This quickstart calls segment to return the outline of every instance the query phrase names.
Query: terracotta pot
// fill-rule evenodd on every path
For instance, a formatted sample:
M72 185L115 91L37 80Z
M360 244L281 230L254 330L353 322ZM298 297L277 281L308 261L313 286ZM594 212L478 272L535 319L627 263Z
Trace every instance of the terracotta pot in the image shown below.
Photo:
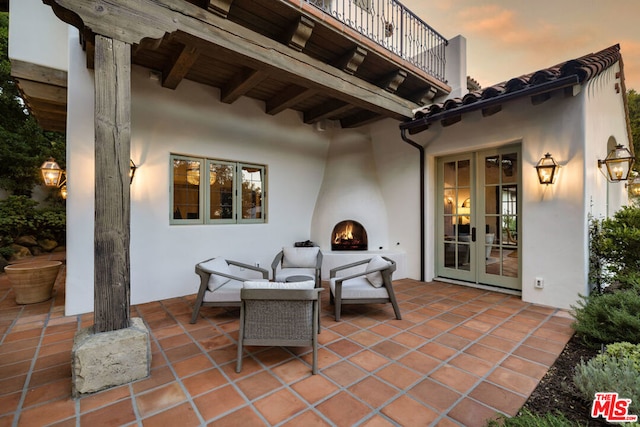
M13 288L15 295L16 304L29 304L42 302L51 298L54 285L61 265L61 261L38 261L34 262L25 262L6 266L4 270Z

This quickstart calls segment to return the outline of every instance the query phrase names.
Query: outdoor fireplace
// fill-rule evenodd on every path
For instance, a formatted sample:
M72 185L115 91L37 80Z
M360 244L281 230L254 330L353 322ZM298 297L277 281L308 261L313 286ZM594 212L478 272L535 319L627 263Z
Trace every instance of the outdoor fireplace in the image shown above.
M367 234L365 229L359 222L351 220L346 220L338 223L333 229L331 242L332 242L331 247L333 251L348 251L367 250L368 248Z

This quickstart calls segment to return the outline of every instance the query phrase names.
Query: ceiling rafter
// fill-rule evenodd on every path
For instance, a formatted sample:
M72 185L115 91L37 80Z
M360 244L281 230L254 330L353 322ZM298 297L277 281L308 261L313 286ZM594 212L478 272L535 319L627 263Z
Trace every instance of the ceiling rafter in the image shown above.
M311 124L324 119L329 119L337 115L344 113L353 109L353 105L337 99L334 99L329 101L304 112L304 123Z
M185 77L201 53L197 48L190 46L182 45L180 52L164 71L163 74L162 86L166 88L175 89Z
M299 103L317 94L316 90L312 90L305 87L296 86L290 86L267 101L265 111L267 114L274 115L294 106Z
M268 77L268 73L262 70L246 69L244 73L239 74L226 85L221 91L220 100L222 102L230 104L234 102L242 96L258 85Z

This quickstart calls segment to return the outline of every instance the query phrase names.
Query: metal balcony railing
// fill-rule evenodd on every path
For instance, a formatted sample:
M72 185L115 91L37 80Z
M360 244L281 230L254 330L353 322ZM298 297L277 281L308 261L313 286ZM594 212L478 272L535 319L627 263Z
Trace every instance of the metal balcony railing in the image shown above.
M445 82L445 48L447 44L446 39L398 1L394 0L303 0L324 11L381 46L411 63L441 81Z

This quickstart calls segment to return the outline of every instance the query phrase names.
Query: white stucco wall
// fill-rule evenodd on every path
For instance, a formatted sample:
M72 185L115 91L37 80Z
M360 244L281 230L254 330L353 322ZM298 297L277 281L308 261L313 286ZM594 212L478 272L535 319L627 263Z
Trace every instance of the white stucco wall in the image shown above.
M55 17L51 7L44 5L42 0L10 0L9 41L9 58L61 70L67 70L68 65L67 36L67 25ZM46 33L46 37L41 36Z
M583 97L585 101L585 113L590 119L585 122L585 156L588 165L597 165L597 160L603 160L609 152L608 142L611 137L618 144L630 148L630 143L626 127L624 107L622 101L623 94L621 89L620 78L615 75L620 72L619 64L617 63L596 78L588 82L583 91ZM605 177L598 168L594 166L585 177L586 186L585 190L589 211L595 218L602 218L613 215L622 205L628 204L628 195L624 188L625 182L613 183L608 183ZM617 93L616 84L621 92Z
M267 115L261 102L244 97L231 105L220 103L218 90L184 80L175 91L162 88L157 78L149 70L134 66L132 70L132 126L131 157L138 167L131 189L131 303L135 304L196 293L199 278L193 272L195 262L215 256L222 256L268 268L274 256L283 246L318 237L313 232L312 219L316 210L346 215L351 206L322 199L320 190L325 178L325 169L330 166L334 175L349 180L357 177L358 186L347 188L346 194L369 218L373 247L401 253L402 277L406 268L405 247L416 247L419 240L417 233L417 151L401 141L396 120L379 126L376 137L371 135L370 129L317 131L314 126L305 125L297 112L287 111L274 117ZM69 195L67 201L68 213L66 314L74 314L93 311L93 242L94 188L93 72L86 69L84 53L79 47L76 31L72 29L70 39L69 95L67 155ZM221 225L170 225L169 173L171 153L175 153L264 164L268 167L268 220L267 224ZM354 156L345 165L339 158L341 151L355 145ZM324 252L330 249L327 235L319 239ZM419 262L417 249L412 255L411 267L414 271ZM411 194L405 198L397 188L408 189ZM416 164L408 169L405 159ZM394 217L390 218L388 205Z
M480 111L465 114L461 122L445 128L436 123L428 130L412 138L427 146L427 230L435 229L435 159L440 156L475 151L517 143L522 145L522 233L520 237L522 264L522 297L524 301L557 307L568 308L578 300L578 295L588 293L588 212L593 211L606 212L607 190L609 202L616 200L616 210L624 198L620 191L623 186L607 183L597 169L597 159L606 157L606 141L610 134L623 138L624 130L624 115L621 109L623 99L613 91L611 77L616 74L612 69L582 88L582 92L576 96L566 98L560 91L547 101L534 107L528 98L505 104L502 112L483 118ZM555 185L544 186L539 184L534 166L546 152L550 152L562 167ZM433 236L428 234L427 254L428 280L434 276L435 245ZM534 288L535 278L543 278L545 285L543 289Z
M263 104L244 97L232 105L219 103L219 91L184 80L175 91L162 88L149 70L133 66L132 72L132 132L131 155L138 168L131 189L131 303L135 304L194 293L199 283L193 269L196 262L216 255L268 268L275 254L284 246L310 238L310 223L323 175L328 145L327 135L303 124L296 112L288 111L274 117L264 114ZM267 224L233 225L169 225L170 208L169 190L170 152L264 164L268 167L268 220ZM69 174L67 268L66 314L87 312L93 310L93 167L94 163L93 98L93 72L85 68L84 55L72 36L69 77L76 84L70 85L67 154Z

